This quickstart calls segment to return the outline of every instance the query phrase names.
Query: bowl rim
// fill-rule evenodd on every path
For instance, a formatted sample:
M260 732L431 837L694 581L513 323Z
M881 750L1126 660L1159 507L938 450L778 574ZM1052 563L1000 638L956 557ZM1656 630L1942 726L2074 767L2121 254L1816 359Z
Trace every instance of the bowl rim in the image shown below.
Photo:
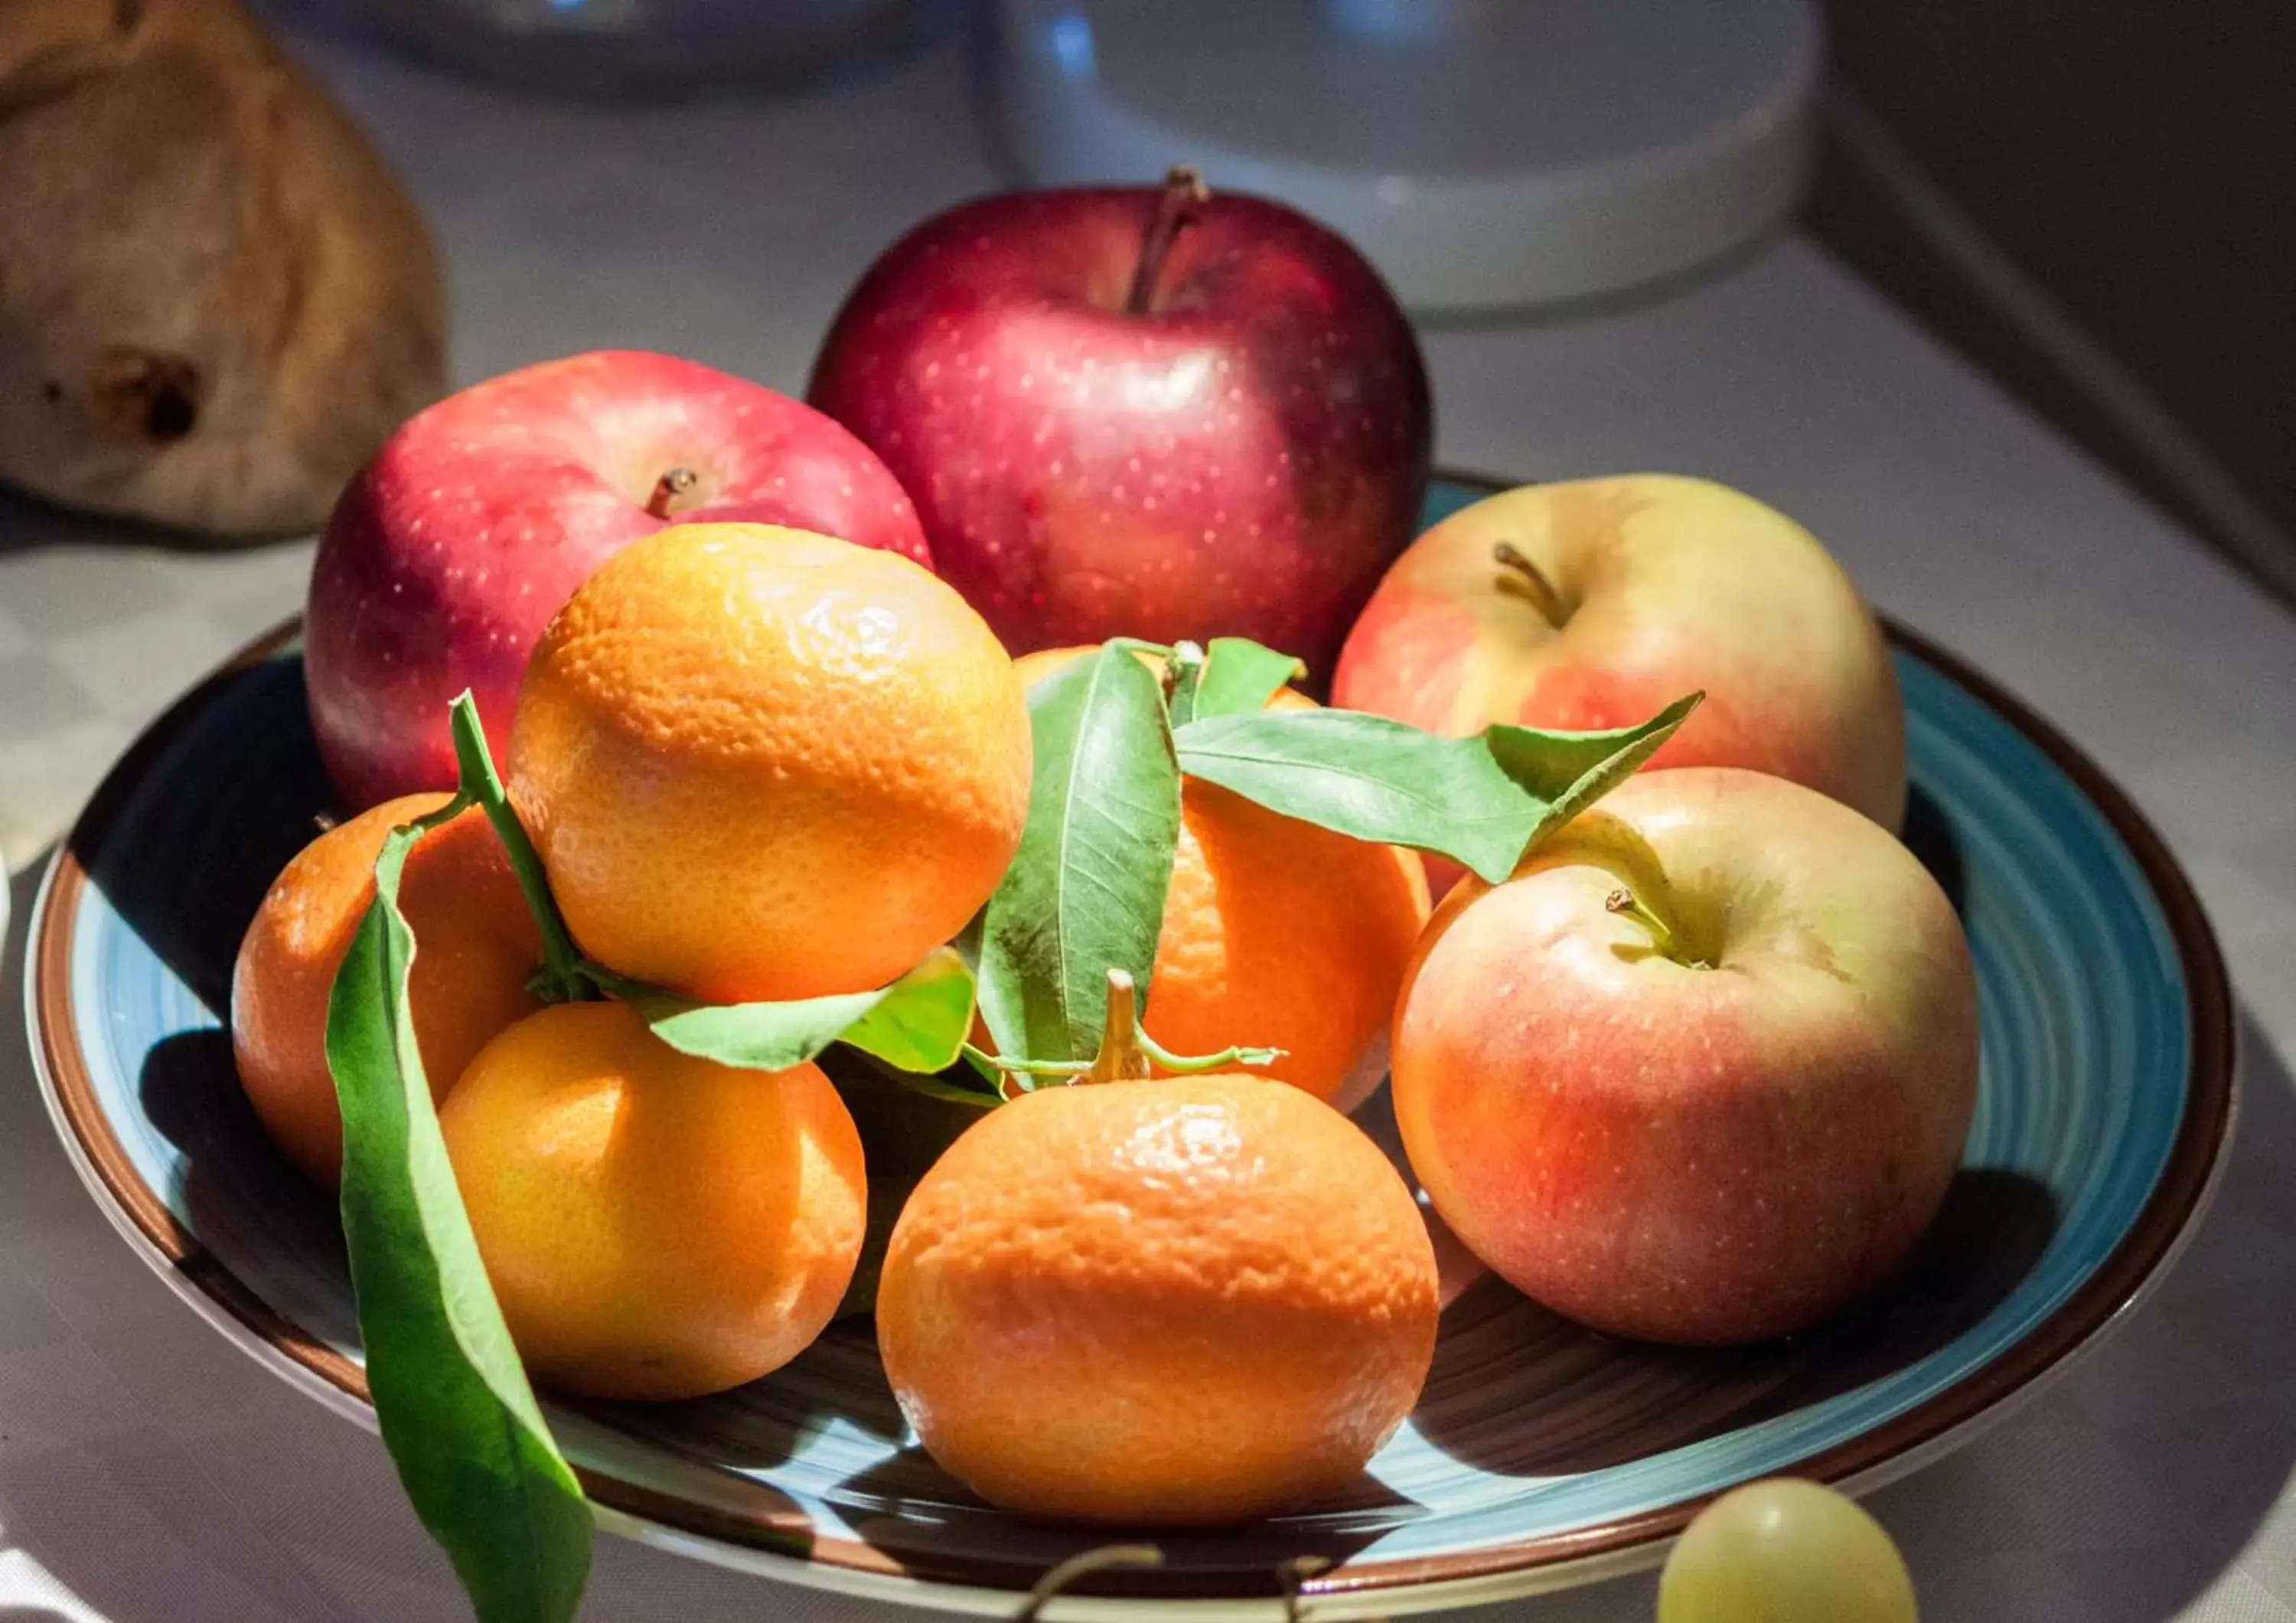
M1997 1421L2120 1321L2159 1281L2182 1250L2213 1192L2236 1111L2237 1026L2232 988L2213 931L2192 886L2163 840L2123 790L2079 746L1993 680L1925 637L1882 616L1888 638L1979 698L2062 770L2123 843L2161 908L2184 972L2190 1042L2185 1103L2167 1158L2145 1203L2111 1251L2055 1310L1994 1358L1899 1415L1797 1461L1792 1474L1864 1490L1906 1473ZM297 615L245 646L169 706L117 761L52 857L31 910L24 989L32 1059L51 1116L78 1172L124 1237L205 1316L308 1392L373 1429L364 1367L275 1310L201 1244L137 1173L99 1104L71 1013L69 981L80 898L90 881L84 860L164 749L230 680L291 647L301 627ZM785 1502L746 1514L718 1510L578 1465L584 1491L614 1524L690 1553L816 1584L857 1583L882 1599L944 1606L966 1596L1009 1606L1038 1574L984 1552L895 1556L861 1539L823 1536L801 1510ZM1445 1605L1528 1594L1651 1562L1709 1501L1708 1493L1590 1526L1470 1550L1342 1565L1300 1585L1302 1597L1395 1605L1434 1586ZM1259 1601L1277 1595L1275 1579L1255 1596L1202 1575L1110 1571L1078 1593L1141 1601ZM1507 486L1484 476L1439 469L1436 479L1492 491Z

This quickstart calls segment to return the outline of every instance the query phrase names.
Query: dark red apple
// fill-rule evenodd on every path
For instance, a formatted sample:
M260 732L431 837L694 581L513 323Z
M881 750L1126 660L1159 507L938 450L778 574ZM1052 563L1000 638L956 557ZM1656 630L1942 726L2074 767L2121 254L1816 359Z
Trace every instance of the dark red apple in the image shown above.
M305 628L310 708L322 756L342 795L355 808L455 780L447 717L453 696L470 688L497 751L504 743L530 648L553 614L599 564L626 543L674 522L746 521L790 524L931 563L914 509L886 466L848 431L810 407L757 384L678 358L639 351L599 351L527 367L474 385L406 422L346 490L328 523L316 557Z
M1163 640L1242 634L1308 659L1315 680L1326 680L1351 620L1414 531L1431 451L1425 372L1409 325L1381 278L1346 241L1287 207L1250 196L1210 194L1178 170L1166 187L1062 190L996 195L965 204L917 227L884 253L850 293L817 358L808 398L874 449L915 499L940 573L962 590L1015 654L1131 634Z

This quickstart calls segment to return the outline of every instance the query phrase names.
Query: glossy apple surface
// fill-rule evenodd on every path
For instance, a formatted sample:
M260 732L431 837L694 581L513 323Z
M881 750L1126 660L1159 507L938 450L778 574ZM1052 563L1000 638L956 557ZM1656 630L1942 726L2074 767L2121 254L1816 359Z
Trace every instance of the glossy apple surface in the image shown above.
M674 522L739 520L793 525L931 563L913 506L882 462L839 424L790 397L690 361L644 351L600 351L527 367L471 387L409 419L345 490L323 535L314 568L306 622L307 680L319 749L340 790L355 808L418 789L453 787L455 774L446 719L452 698L471 688L500 759L528 656L549 618L600 563L627 542Z
M1784 777L1829 795L1893 830L1902 821L1906 784L1903 705L1881 629L1844 573L1811 534L1776 510L1718 483L1668 475L1633 475L1523 487L1467 507L1423 535L1389 572L1352 630L1334 678L1332 702L1460 737L1496 721L1562 729L1604 729L1637 724L1688 691L1705 690L1704 703L1653 759L1653 766L1733 765Z
M1129 634L1166 641L1242 634L1306 659L1320 688L1352 618L1412 532L1428 469L1431 427L1426 379L1411 328L1377 275L1346 242L1289 208L1226 194L1183 206L1152 187L1020 193L978 200L922 224L887 251L854 289L819 354L808 397L875 449L915 498L940 572L960 588L1016 655ZM1169 245L1140 274L1162 219Z
M1537 1301L1599 1331L1687 1345L1739 1343L1797 1331L1887 1281L1908 1258L1954 1177L1973 1110L1978 1066L1977 1003L1972 960L1956 917L1931 875L1886 830L1836 802L1788 781L1733 769L1685 769L1638 774L1544 846L1504 886L1464 880L1431 922L1400 997L1393 1037L1395 1109L1412 1166L1444 1220L1484 1263ZM1612 910L1623 890L1648 917Z

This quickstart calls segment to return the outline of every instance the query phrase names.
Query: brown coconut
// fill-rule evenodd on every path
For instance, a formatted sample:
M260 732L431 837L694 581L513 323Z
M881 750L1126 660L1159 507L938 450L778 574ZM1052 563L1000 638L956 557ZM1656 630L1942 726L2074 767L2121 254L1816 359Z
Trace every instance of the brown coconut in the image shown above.
M283 54L236 0L0 0L0 479L56 503L226 537L286 533L318 526L344 483L394 426L443 390L444 299L437 260L420 215L347 116Z

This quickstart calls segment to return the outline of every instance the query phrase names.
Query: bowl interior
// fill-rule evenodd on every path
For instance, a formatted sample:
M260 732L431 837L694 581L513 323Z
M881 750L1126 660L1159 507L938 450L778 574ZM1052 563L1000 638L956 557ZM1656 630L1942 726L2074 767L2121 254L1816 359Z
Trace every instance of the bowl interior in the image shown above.
M2187 894L2117 796L2107 801L1964 673L1901 648L1915 790L1907 840L1945 885L1968 927L1981 982L1983 1060L1980 1100L1961 1174L1916 1266L1890 1291L1812 1333L1753 1349L1691 1352L1623 1345L1577 1329L1486 1279L1451 1305L1420 1409L1342 1504L1242 1529L1165 1538L1167 1570L1133 1580L1156 1593L1265 1594L1280 1560L1311 1552L1374 1585L1540 1564L1663 1536L1689 1504L1740 1479L1792 1468L1833 1476L1873 1470L1976 1417L2102 1324L2167 1253L2198 1197L2228 1102L2215 1017L2223 988ZM149 1248L190 1276L225 1322L348 1393L361 1394L356 1322L332 1208L273 1151L236 1086L224 1022L236 942L267 884L332 802L305 718L299 657L286 645L217 677L165 721L113 775L62 857L43 924L33 993L50 1086L99 1190ZM1010 1587L1106 1536L1039 1526L995 1512L946 1479L904 1433L863 1320L841 1322L787 1370L723 1397L662 1406L552 1404L551 1421L600 1501L714 1537L857 1566Z

